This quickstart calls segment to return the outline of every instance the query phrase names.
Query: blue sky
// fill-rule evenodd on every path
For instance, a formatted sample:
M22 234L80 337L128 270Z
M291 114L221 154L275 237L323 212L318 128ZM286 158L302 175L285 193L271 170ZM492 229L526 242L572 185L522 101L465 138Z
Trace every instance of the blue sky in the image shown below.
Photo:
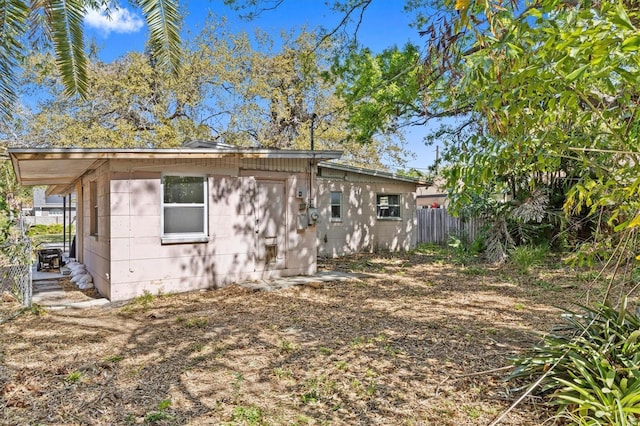
M289 31L305 26L310 29L318 27L333 28L338 24L343 15L333 13L326 5L324 0L285 0L276 10L264 11L256 19L249 21L241 19L236 12L225 6L221 0L189 0L180 2L180 6L187 9L183 30L195 35L202 29L209 11L217 15L227 17L229 29L236 32L243 31L250 33L258 27L267 32L276 35L283 30ZM124 8L112 12L110 20L97 12L91 12L85 19L86 35L97 42L102 60L109 62L129 51L143 51L148 34L139 10ZM375 51L379 51L393 45L401 46L410 41L418 44L422 43L417 31L409 26L413 16L403 11L403 2L396 0L378 0L372 2L366 11L357 35L359 42ZM435 146L426 147L422 141L425 129L414 129L408 137L409 149L416 154L416 160L409 160L408 167L424 169L432 163L435 157ZM125 7L127 2L121 2Z

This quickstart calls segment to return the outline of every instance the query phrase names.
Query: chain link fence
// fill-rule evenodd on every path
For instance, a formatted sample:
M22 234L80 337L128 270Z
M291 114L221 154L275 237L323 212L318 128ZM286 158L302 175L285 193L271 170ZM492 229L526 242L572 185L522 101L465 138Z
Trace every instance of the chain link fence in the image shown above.
M22 231L20 236L12 237L0 246L0 296L4 293L9 293L27 307L31 307L32 293L32 248L30 239Z

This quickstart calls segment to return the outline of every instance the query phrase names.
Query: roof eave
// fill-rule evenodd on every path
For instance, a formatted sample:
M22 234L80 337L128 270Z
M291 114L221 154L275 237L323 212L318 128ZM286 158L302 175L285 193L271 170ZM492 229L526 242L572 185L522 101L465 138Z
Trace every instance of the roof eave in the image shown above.
M310 159L318 161L323 161L341 158L342 151L281 150L261 149L223 149L217 150L205 148L201 149L134 149L126 150L118 149L72 148L67 149L57 148L38 149L34 148L9 148L9 153L12 159L20 160L39 159L43 160L66 159L131 159L150 158L170 158L174 159L189 158L226 158L230 157L253 158L267 158Z
M8 152L19 183L24 186L41 185L50 185L55 186L54 192L59 194L72 188L76 181L89 170L93 170L100 164L108 160L179 159L218 159L222 158L265 159L290 159L307 160L313 164L323 161L340 158L342 151L273 150L265 149L226 148L221 150L207 148L199 149L119 149L73 148L68 149L56 148L10 148ZM54 172L46 167L58 163L57 171ZM63 162L67 162L69 167L65 167Z
M415 184L418 186L432 186L432 182L422 178L417 178L381 171L335 163L323 162L319 167L326 167L332 169L363 174L406 182Z

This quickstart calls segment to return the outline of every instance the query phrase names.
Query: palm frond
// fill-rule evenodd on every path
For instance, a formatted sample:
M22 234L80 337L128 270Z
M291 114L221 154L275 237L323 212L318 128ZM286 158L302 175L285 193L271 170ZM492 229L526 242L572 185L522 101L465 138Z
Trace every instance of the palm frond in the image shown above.
M46 6L47 23L50 29L57 59L57 63L65 88L65 94L70 95L78 94L84 97L87 89L86 55L84 50L83 21L85 13L85 0L48 0Z
M541 223L548 213L548 208L550 200L548 194L543 190L537 189L532 192L526 200L512 210L510 214L511 218L527 223L532 222Z
M150 42L153 54L161 66L166 66L171 71L176 72L180 68L181 46L179 31L180 17L178 11L177 1L173 0L137 0L145 16L150 33Z
M15 72L22 47L20 41L26 30L26 21L29 11L29 7L24 1L18 0L0 0L0 38L0 119L5 120L9 119L15 103L16 95L14 88L16 84Z

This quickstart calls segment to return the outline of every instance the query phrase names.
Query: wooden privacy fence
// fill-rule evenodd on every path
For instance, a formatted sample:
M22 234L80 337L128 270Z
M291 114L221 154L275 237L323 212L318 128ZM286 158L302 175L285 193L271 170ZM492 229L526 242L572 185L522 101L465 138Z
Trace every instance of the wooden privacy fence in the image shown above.
M479 227L479 222L473 219L463 220L452 216L448 214L446 208L425 208L417 210L418 228L418 232L417 243L447 244L449 235L466 238L470 241L474 241L478 233Z

